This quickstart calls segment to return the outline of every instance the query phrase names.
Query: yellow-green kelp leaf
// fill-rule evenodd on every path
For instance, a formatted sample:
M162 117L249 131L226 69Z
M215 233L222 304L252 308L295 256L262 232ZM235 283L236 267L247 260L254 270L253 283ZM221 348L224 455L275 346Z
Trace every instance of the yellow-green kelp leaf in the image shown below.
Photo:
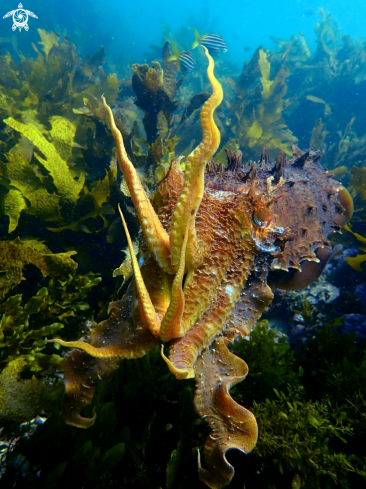
M358 195L360 196L362 200L366 200L366 168L359 168L355 166L353 166L351 170L352 172L352 177L349 183L354 186L356 190Z
M322 99L321 98L310 95L307 95L306 98L308 100L315 103L319 104L323 104L325 107L325 114L327 114L327 115L331 113L331 110L328 104Z
M336 179L340 180L346 176L349 170L346 166L343 165L332 169L331 171L334 175ZM313 147L312 145L311 147Z
M0 203L0 207L3 214L9 216L9 225L8 232L11 233L17 227L20 215L23 209L27 207L24 199L21 192L15 189L10 189L8 193L1 199Z
M262 50L260 50L259 53L259 60L258 62L262 76L260 79L263 87L262 94L263 99L265 99L269 97L271 91L271 87L273 83L269 78L270 76L270 69L271 65L267 59L266 53Z
M344 229L354 235L358 241L363 242L361 243L366 244L366 238L359 234L352 231L352 229L348 226L350 225L346 225L345 227L344 225Z
M363 271L362 270L361 265L362 262L366 261L366 254L360 254L353 257L345 257L346 262L355 270L359 272ZM360 243L366 244L366 238L361 235L357 233L353 232L349 225L347 225L343 228L354 236L356 237L357 241L362 242ZM366 248L358 245L358 248L362 251L366 251Z
M58 45L59 38L56 34L52 32L48 33L43 29L37 29L37 30L41 38L41 42L40 40L39 43L42 47L47 59L50 51L53 47L53 46Z
M29 380L20 379L20 374L22 370L27 364L26 359L20 357L10 362L0 374L0 416L9 419L20 421L29 421L39 414L45 406L45 398L46 388L45 384L34 377Z
M52 137L52 142L56 149L59 154L63 160L68 161L72 153L72 149L74 145L74 139L76 131L76 128L72 122L65 118L58 116L54 116L49 119L52 126L50 133Z
M78 264L70 258L77 252L73 251L58 254L46 253L41 253L37 251L30 246L27 246L27 242L22 242L18 237L13 241L0 240L0 299L4 297L9 290L19 283L22 279L22 269L27 264L32 264L38 267L44 276L49 276L66 275L77 269Z
M8 180L10 185L20 191L23 197L28 201L30 205L23 207L27 213L35 216L45 221L57 221L60 219L59 212L59 206L60 196L56 194L51 194L48 192L39 178L35 173L30 163L20 155L11 152L5 155L7 159L7 164L0 163L0 174Z
M247 137L252 140L249 144L250 147L252 147L256 144L256 140L262 137L263 131L263 129L259 121L255 120L251 126L250 127L247 133Z
M104 179L97 181L90 192L85 186L84 190L85 194L84 201L90 200L90 207L95 208L71 224L57 228L47 228L54 232L61 232L67 230L90 232L83 224L87 219L101 217L103 221L103 226L100 230L95 230L92 232L97 233L108 226L108 221L104 216L107 214L114 214L115 212L113 208L107 203L110 195L110 178L113 177L111 169L106 175Z
M118 79L115 73L112 73L107 76L105 81L102 84L102 88L105 94L106 99L107 101L110 100L113 104L118 95L119 89L119 84Z
M42 321L45 311L49 322L51 322L49 318L59 318L51 314L55 297L51 297L47 288L44 287L39 290L35 296L31 297L23 307L22 302L22 295L18 294L10 297L1 303L0 308L0 361L3 362L7 360L15 358L20 355L34 355L46 346L46 339L61 330L64 326L59 322L45 325L40 327L38 323L44 323L44 317ZM27 359L31 362L31 357Z
M116 277L122 275L123 277L123 285L133 274L132 264L131 257L128 247L123 250L122 250L125 254L126 258L125 259L119 267L113 271L113 277ZM137 240L132 243L135 256L137 256L139 249L139 245L138 240Z
M361 264L362 263L366 261L366 254L362 254L364 255L358 255L355 257L345 257L345 259L350 266L355 270L359 272L361 272L362 271Z
M46 139L39 129L32 124L23 124L10 117L4 120L5 123L20 133L32 142L42 154L35 152L37 159L51 175L53 182L62 201L66 203L75 203L78 199L80 192L84 186L85 178L85 174L81 172L77 181L72 176L70 170L66 162L62 159L55 146Z

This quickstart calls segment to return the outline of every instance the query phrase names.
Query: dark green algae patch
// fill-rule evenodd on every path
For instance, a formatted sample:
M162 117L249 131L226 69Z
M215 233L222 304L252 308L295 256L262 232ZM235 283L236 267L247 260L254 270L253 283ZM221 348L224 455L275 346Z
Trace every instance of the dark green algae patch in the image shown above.
M198 488L197 453L208 433L193 411L193 381L178 381L168 373L157 349L142 359L123 362L114 378L100 383L92 405L87 407L85 415L97 414L96 422L88 431L65 426L61 413L64 354L45 340L62 335L63 339L88 338L92 326L107 316L107 304L125 291L131 275L124 234L115 211L119 202L132 211L126 216L134 239L139 234L129 195L118 172L113 142L99 96L104 92L108 103L112 105L130 157L150 193L174 156L191 152L192 136L197 129L199 109L206 98L198 76L176 81L177 65L166 65L170 47L165 43L160 60L149 65L133 65L130 76L122 79L107 70L104 49L83 58L69 39L40 30L40 44L34 47L34 58L22 58L16 64L8 53L0 53L0 383L0 462L2 487L52 488L65 487ZM263 488L357 488L365 485L366 455L364 447L366 416L366 344L359 329L344 335L345 314L365 314L364 305L349 284L364 282L365 222L365 139L362 104L338 104L339 94L366 91L365 42L343 36L326 12L317 27L318 47L312 54L300 34L289 41L276 40L278 50L257 49L239 78L228 72L223 59L218 59L217 70L227 101L217 112L223 141L217 159L224 162L224 148L243 150L243 161L259 157L264 141L270 152L290 152L292 144L326 150L322 161L348 188L355 200L355 216L349 229L335 239L351 250L344 263L349 279L340 304L323 311L317 303L310 308L306 291L299 304L306 326L302 341L296 343L261 320L247 341L236 341L232 350L249 364L249 376L232 391L234 398L253 412L260 426L257 448L248 456L233 451L226 455L237 471L230 487Z
M365 468L366 459L361 449L366 430L365 411L366 342L355 345L356 335L345 335L341 341L335 324L329 324L318 330L305 349L295 357L290 346L263 320L253 330L250 341L240 340L232 349L251 364L251 372L246 381L235 388L233 396L239 402L246 402L257 418L260 434L258 443L253 453L245 457L236 452L229 452L228 457L235 465L237 472L231 486L239 488L245 479L245 487L262 488L290 487L295 476L300 476L305 487L314 488L333 487L358 488L366 478ZM28 439L23 435L7 458L7 469L2 482L8 484L16 483L16 487L105 487L109 485L121 487L161 487L174 488L197 487L197 451L207 434L204 425L197 422L192 408L193 382L180 382L167 373L160 360L160 352L156 349L149 355L141 359L124 362L111 381L104 381L98 386L97 395L87 414L97 413L96 423L88 431L66 427L59 411L61 389L55 388L49 396L49 419Z

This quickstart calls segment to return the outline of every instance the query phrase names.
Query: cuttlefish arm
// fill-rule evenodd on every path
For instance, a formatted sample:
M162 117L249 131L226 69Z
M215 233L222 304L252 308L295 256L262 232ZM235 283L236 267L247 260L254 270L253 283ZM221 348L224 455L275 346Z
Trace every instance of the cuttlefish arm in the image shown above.
M197 268L202 260L202 251L199 245L196 233L195 222L198 209L202 200L204 189L204 173L206 165L209 160L217 150L220 144L220 133L214 121L213 116L214 111L220 104L223 98L223 93L221 85L214 75L214 62L212 58L205 47L203 47L205 54L208 59L209 63L207 74L213 90L211 97L204 103L200 116L203 134L203 140L196 149L188 156L186 164L183 189L174 210L172 218L170 238L171 238L171 259L172 265L175 271L177 270L183 242L183 238L186 224L192 215L192 219L190 224L186 255L186 266L188 273L188 280L193 270Z
M122 212L120 206L118 206L121 218L126 235L135 280L135 285L139 301L139 307L141 319L145 327L151 331L154 336L159 337L160 333L161 320L158 316L153 305L148 291L145 284L134 252L131 238Z
M102 97L103 102L109 116L110 125L115 141L117 152L117 156L120 168L123 174L129 190L145 239L150 251L155 258L160 268L166 272L172 273L170 254L170 239L168 234L162 225L143 187L135 169L126 152L122 136L115 123L112 111L106 102L104 97Z

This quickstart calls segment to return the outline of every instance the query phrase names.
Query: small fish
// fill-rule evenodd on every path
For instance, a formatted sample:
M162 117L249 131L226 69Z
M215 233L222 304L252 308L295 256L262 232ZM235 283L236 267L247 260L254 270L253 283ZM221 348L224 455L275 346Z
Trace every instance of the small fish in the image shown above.
M228 51L227 45L223 39L219 36L215 34L205 34L202 38L198 32L195 28L195 36L196 40L194 42L192 46L193 49L200 45L205 46L210 52L217 53L224 53Z
M304 15L309 16L307 17L311 17L315 15L317 13L312 9L307 9L304 11Z
M249 46L244 46L243 49L244 52L249 52L253 49Z
M173 50L173 55L169 56L168 61L172 61L177 60L179 63L179 68L182 73L184 71L188 72L193 70L194 68L194 61L192 55L189 51L185 51L179 52L175 43L174 42L172 46Z

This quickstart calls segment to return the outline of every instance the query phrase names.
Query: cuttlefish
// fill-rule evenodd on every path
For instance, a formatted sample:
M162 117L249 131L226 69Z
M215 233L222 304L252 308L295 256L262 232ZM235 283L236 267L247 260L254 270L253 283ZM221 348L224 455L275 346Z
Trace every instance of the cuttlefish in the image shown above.
M209 488L218 489L228 484L233 477L234 469L225 456L227 450L235 448L247 454L256 446L258 433L256 420L252 413L234 401L228 393L231 387L244 379L249 372L246 363L228 350L227 345L239 336L246 337L272 300L274 288L299 289L309 285L320 275L332 253L328 235L341 229L351 218L353 210L352 200L347 190L320 165L321 152L309 150L304 153L294 146L291 160L282 151L272 163L264 147L259 162L244 165L241 161L241 151L227 152L228 162L226 166L216 164L213 157L220 144L220 134L212 115L223 99L222 87L214 75L214 61L203 46L208 62L207 75L212 87L212 94L201 109L202 141L186 160L183 173L178 160L174 161L157 187L153 198L149 199L126 152L122 136L116 126L112 111L103 99L116 145L119 164L128 187L142 230L140 247L143 263L140 267L133 251L131 240L121 208L121 216L131 255L134 279L123 299L109 304L110 318L96 326L92 333L92 342L53 340L62 345L74 348L66 363L64 379L65 387L63 414L68 424L84 428L91 426L96 418L84 418L80 412L92 399L97 381L112 374L123 359L137 358L147 354L157 343L161 344L161 355L173 375L180 379L195 378L196 388L194 403L197 414L207 422L211 431L203 449L203 460L198 463L199 477Z

